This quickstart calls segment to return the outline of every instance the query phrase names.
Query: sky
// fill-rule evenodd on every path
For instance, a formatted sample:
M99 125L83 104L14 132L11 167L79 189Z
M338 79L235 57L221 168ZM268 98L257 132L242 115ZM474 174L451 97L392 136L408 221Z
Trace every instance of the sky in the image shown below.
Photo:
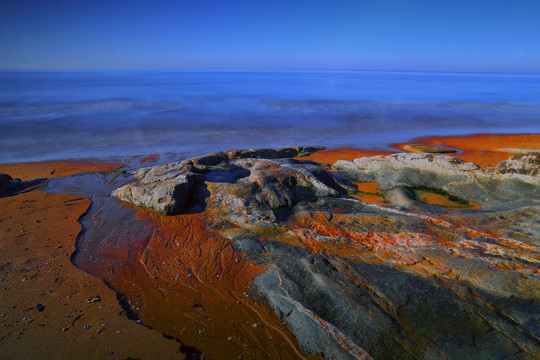
M326 1L308 0L107 0L80 1L74 0L0 0L0 69L44 69L157 69L166 68L211 69L306 69L487 72L511 72L540 73L540 0L330 0Z

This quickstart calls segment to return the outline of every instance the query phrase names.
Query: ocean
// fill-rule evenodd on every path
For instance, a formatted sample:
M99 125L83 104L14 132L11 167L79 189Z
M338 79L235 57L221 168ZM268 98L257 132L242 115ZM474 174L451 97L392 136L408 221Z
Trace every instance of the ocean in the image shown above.
M540 133L540 74L427 73L419 72L301 71L241 71L143 70L137 71L0 71L0 163L179 152L188 156L235 148L274 147L292 145L321 145L336 147L387 148L389 144L429 135L454 135L478 133Z

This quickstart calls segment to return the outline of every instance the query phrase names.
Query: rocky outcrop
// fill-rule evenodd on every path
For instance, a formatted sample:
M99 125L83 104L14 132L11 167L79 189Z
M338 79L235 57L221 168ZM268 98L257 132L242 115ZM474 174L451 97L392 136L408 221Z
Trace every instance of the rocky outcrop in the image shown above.
M39 186L45 184L46 180L45 178L39 178L26 181L23 181L19 179L13 179L10 175L6 174L0 174L0 197L11 196Z
M176 163L138 170L135 174L137 181L115 190L114 195L170 215L204 209L210 229L233 241L235 247L249 259L265 266L266 270L254 278L251 293L271 307L295 335L304 350L329 359L449 359L514 358L533 359L540 351L540 292L537 285L540 278L540 237L536 225L540 220L538 167L534 156L524 155L489 171L451 156L439 154L399 154L336 162L331 173L315 162L288 158L274 158L280 151L259 149L215 153ZM417 188L440 190L480 204L479 208L453 209L427 204L414 196ZM349 196L355 186L348 179L360 182L378 182L390 203L386 206L369 204Z
M540 175L540 152L530 152L528 153L521 153L513 156L509 159L501 162L496 166L495 171L500 174L521 174L525 175L536 176Z
M152 181L143 181L125 186L118 189L114 192L115 196L139 206L143 206L164 214L179 214L184 208L185 202L190 190L196 181L197 177L192 174L188 174L182 173L168 180Z
M205 206L204 191L205 183L236 183L236 193L245 195L238 200L246 204L256 202L252 209L264 207L272 209L292 206L312 192L318 196L335 196L346 192L331 175L312 162L292 159L282 159L282 157L306 155L323 148L319 147L290 147L292 148L237 150L226 152L218 152L189 159L179 163L175 163L138 170L134 176L140 180L124 186L114 191L113 195L125 201L149 208L163 214L172 215ZM190 192L196 195L190 199L187 198ZM231 196L230 189L226 191L227 196ZM265 154L271 158L262 159Z
M531 156L515 155L524 160L509 160L498 165L496 173L483 170L475 164L448 155L436 154L416 154L408 153L357 159L353 161L339 160L332 168L357 181L368 181L380 183L380 188L388 191L397 187L426 187L442 189L459 197L477 202L484 207L491 207L504 206L511 202L519 201L526 202L539 196L540 177L532 176L538 174L538 164L534 165L535 157ZM512 172L512 176L507 175Z

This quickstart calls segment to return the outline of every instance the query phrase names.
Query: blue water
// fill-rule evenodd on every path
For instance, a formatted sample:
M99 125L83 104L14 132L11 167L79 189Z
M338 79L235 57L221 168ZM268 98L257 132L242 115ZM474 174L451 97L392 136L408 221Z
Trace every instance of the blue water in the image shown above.
M41 160L173 152L184 152L190 155L233 148L270 147L292 145L316 145L384 148L391 143L429 135L484 133L540 133L540 74L477 74L431 73L298 71L264 72L202 71L169 70L161 71L14 72L0 72L0 163Z

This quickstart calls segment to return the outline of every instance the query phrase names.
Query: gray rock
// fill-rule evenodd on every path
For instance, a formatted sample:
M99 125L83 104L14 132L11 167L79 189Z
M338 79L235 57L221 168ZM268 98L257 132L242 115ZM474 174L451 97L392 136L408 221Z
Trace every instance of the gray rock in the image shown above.
M476 202L486 207L508 206L510 202L520 201L524 203L539 196L540 179L528 175L491 173L483 170L475 164L447 155L437 154L427 154L405 153L385 156L368 157L355 159L354 162L341 160L334 164L333 169L343 173L348 177L357 181L378 182L382 190L389 190L399 186L439 188L464 199Z
M536 176L540 175L540 152L531 152L527 153L516 154L509 159L501 162L496 166L495 171L500 174L520 174L527 175Z
M113 195L124 201L130 202L136 205L146 207L160 213L169 215L181 213L184 208L185 202L188 195L189 191L195 182L196 177L190 174L183 174L177 176L173 179L164 180L152 182L140 182L128 184L117 189L113 193Z
M506 358L518 353L528 356L540 352L538 316L540 312L537 269L540 252L538 244L538 177L517 172L490 172L446 155L404 154L358 159L353 162L339 161L333 168L343 174L330 173L311 161L282 158L259 158L280 156L279 149L258 149L246 151L219 153L142 170L138 181L115 191L115 195L165 213L182 212L192 199L203 202L211 229L234 241L235 248L251 260L265 266L266 270L252 280L253 295L270 306L289 327L305 351L331 359L457 359ZM414 186L440 188L466 199L481 202L485 208L445 210L436 205L423 206L412 194ZM368 204L347 196L342 174L356 180L378 182L392 204L388 206Z
M13 179L10 175L6 174L0 174L0 186L2 186L13 180Z
M168 164L137 170L134 176L140 180L124 186L114 191L112 195L124 200L169 215L178 214L185 210L185 203L188 196L197 200L197 205L203 208L207 198L204 187L192 186L204 182L238 184L235 188L223 186L214 186L214 195L221 190L225 191L222 197L214 196L214 204L217 198L221 202L235 203L236 208L244 213L258 212L264 209L276 209L284 207L290 207L308 197L302 191L307 188L311 189L316 197L335 196L345 192L330 173L311 162L291 159L262 159L257 157L264 155L279 157L289 155L307 154L321 149L317 147L295 147L293 148L241 150L234 152L218 152L189 159L179 163Z

